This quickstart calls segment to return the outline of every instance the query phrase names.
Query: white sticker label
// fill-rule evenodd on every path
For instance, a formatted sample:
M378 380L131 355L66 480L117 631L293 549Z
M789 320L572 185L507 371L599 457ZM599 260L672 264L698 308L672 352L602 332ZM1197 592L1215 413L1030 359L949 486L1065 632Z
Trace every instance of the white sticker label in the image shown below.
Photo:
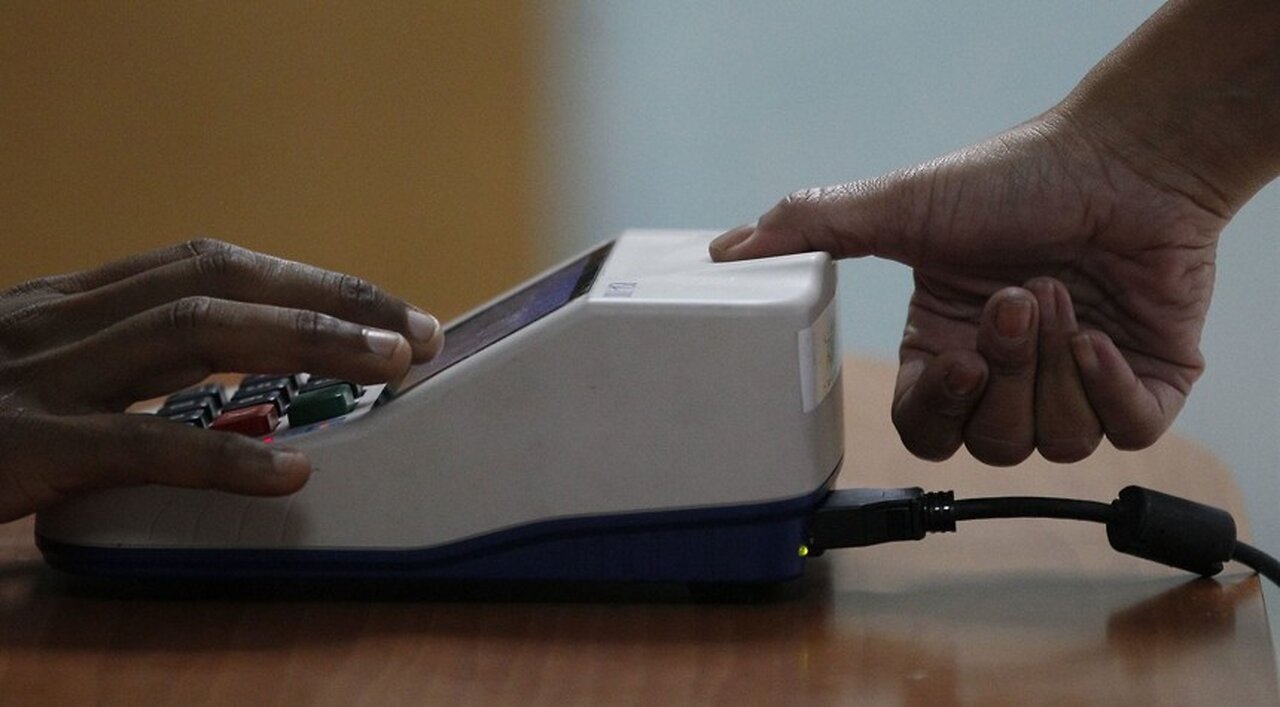
M612 282L607 285L603 296L607 298L631 298L634 294L638 284L637 282Z
M824 401L833 387L840 373L842 365L834 297L811 326L798 333L801 392L803 411L807 414Z

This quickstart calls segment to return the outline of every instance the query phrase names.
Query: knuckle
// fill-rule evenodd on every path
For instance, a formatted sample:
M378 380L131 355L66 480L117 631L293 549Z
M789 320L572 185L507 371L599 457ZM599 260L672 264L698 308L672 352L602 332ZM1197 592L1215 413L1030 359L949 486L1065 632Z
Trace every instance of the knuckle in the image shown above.
M39 326L48 318L50 305L45 302L25 305L5 314L0 319L0 331L7 333L13 329L34 326Z
M198 275L209 281L216 282L252 275L260 258L250 250L227 244L223 244L198 256L193 263Z
M891 417L903 445L913 456L930 461L943 461L951 457L960 445L958 429L945 426L933 426L918 423L919 417L904 410L902 406L894 406Z
M4 291L0 296L7 297L22 297L34 295L50 295L63 294L58 287L59 276L47 276L33 279L14 286Z
M1161 430L1152 425L1143 425L1127 429L1107 432L1107 437L1115 448L1124 451L1135 451L1144 449L1153 445L1161 435Z
M923 448L920 450L909 450L918 458L926 461L935 462L941 462L946 461L951 458L959 447L959 444L937 447Z
M1097 447L1100 439L1095 439L1083 437L1077 437L1042 441L1038 447L1041 456L1052 463L1072 463L1083 460L1092 454Z
M850 244L839 215L847 210L842 204L863 202L868 189L868 184L861 181L820 187L801 189L788 194L758 221L758 228L767 231L772 230L791 231L794 237L799 237L807 249L827 252L837 257L843 257L850 252Z
M0 350L16 355L35 346L57 328L51 320L50 304L42 302L21 307L0 317Z
M294 315L293 327L297 335L307 344L319 344L336 335L340 328L338 321L332 317L310 310L298 310Z
M1014 451L995 448L975 448L971 445L969 449L972 455L979 461L990 466L1001 467L1011 467L1020 464L1030 456L1030 450L1020 451Z
M342 300L349 303L359 311L372 311L380 309L386 301L386 297L381 290L365 279L346 274L337 274L336 288Z
M974 457L981 462L994 466L1014 466L1026 460L1034 450L1034 445L1017 441L996 438L988 435L976 434L968 434L965 439L965 446Z
M174 330L178 331L189 332L200 328L209 322L213 315L214 305L213 298L206 296L189 296L176 300L167 307L164 312L165 324Z
M954 439L942 439L932 435L918 436L906 433L900 429L899 434L906 449L914 456L927 461L940 462L949 459L959 447L959 441Z
M194 255L199 256L229 250L235 248L233 245L217 239L206 237L195 237L183 243L183 247Z
M31 438L39 433L37 419L27 408L13 408L0 411L0 450L11 451L16 446L26 446ZM0 469L5 466L4 459L10 455L0 453Z
M779 225L795 222L821 199L821 189L808 188L792 192L784 197L762 218L762 222L766 222L770 225Z

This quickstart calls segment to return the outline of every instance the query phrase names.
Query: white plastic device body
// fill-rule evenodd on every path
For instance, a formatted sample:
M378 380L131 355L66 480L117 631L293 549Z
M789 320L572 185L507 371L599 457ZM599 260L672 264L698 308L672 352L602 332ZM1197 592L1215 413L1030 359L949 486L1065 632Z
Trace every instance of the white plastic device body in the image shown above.
M840 361L835 311L836 274L828 255L812 253L733 263L712 263L706 250L713 233L689 231L629 231L613 242L589 288L554 310L421 381L332 423L283 432L274 440L304 450L315 471L303 490L283 498L250 498L221 492L150 486L107 490L68 501L38 516L37 535L53 565L110 574L114 556L124 558L123 573L161 571L176 556L176 573L218 573L217 562L246 550L251 567L230 563L232 575L271 567L272 552L286 567L304 567L308 551L323 554L330 575L368 563L404 574L525 543L572 535L580 548L615 525L642 534L645 528L696 527L709 531L747 516L716 511L785 509L785 516L800 523L834 478L843 455ZM590 567L562 573L486 568L481 576L592 578ZM649 575L632 561L630 570L601 577L681 579L678 568ZM445 332L511 298L518 288L458 319ZM662 547L679 547L693 536L672 536ZM630 546L615 536L609 554ZM717 579L713 568L689 579ZM525 564L554 562L560 551ZM793 553L801 537L779 543ZM530 280L535 286L562 266ZM469 576L464 568L440 576Z

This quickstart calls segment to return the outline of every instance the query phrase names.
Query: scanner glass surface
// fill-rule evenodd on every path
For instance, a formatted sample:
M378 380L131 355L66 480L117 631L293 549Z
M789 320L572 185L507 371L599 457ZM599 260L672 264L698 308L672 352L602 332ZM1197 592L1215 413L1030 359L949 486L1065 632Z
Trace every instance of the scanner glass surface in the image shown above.
M462 319L445 329L445 348L435 359L412 367L394 391L384 389L382 403L427 380L463 360L553 312L589 290L612 246L610 242L573 262L548 274L537 281Z

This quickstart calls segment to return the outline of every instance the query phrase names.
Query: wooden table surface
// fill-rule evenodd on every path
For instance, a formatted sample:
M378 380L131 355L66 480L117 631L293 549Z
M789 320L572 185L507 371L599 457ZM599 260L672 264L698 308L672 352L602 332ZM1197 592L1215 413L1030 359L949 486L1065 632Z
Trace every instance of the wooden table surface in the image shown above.
M709 704L1080 704L1275 704L1278 684L1258 579L1236 564L1214 580L1202 580L1111 552L1100 525L1059 521L985 521L962 524L958 534L931 536L924 542L833 552L810 563L806 577L769 602L705 605L688 600L681 588L470 587L466 589L260 586L239 589L204 585L162 589L70 579L43 566L33 546L30 519L0 526L0 704ZM955 488L957 495L1044 494L1110 500L1123 485L1136 482L1227 508L1243 521L1243 505L1229 470L1200 447L1172 436L1140 454L1102 450L1084 463L1064 467L1034 460L1012 469L989 469L963 455L938 466L907 456L886 418L894 371L887 365L850 359L845 370L847 449L841 484Z

